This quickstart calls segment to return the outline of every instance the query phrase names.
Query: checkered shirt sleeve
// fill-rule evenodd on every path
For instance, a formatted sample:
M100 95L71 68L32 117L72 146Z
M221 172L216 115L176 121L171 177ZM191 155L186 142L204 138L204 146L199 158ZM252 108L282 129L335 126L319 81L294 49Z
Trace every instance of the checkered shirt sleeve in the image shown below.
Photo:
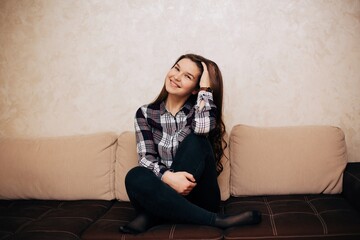
M213 96L211 92L204 91L200 91L198 94L197 102L195 106L195 114L192 126L194 133L200 135L207 135L210 131L214 129L216 125L216 118L217 110L216 106L213 101ZM200 108L200 104L203 100L205 104L203 108Z
M137 145L137 152L139 156L139 165L147 168L152 170L160 179L162 175L167 169L167 167L159 161L159 156L154 142L153 135L151 128L147 123L146 108L141 106L136 113L135 122L135 129Z

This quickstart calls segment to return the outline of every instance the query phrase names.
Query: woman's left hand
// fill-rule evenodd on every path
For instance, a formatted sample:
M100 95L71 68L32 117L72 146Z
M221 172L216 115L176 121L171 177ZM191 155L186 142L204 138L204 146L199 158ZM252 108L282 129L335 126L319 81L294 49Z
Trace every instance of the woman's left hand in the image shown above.
M177 192L182 195L188 195L196 185L195 179L192 174L189 173L184 171L176 172L166 171L162 177L162 181L167 184Z
M208 71L207 66L204 62L201 62L201 63L203 67L203 72L199 83L200 87L211 87L210 83L210 79Z

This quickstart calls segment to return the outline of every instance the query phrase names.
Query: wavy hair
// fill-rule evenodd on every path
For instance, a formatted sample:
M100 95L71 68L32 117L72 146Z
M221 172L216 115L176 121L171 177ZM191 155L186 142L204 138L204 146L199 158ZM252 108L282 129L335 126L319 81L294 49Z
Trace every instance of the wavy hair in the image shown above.
M208 69L211 87L213 91L213 97L214 103L217 107L216 126L209 134L208 138L211 144L213 151L215 159L216 165L216 170L218 175L222 172L223 166L221 160L224 154L224 150L227 146L224 136L226 131L225 125L222 118L223 106L223 81L221 72L219 68L216 63L199 55L193 54L187 54L180 56L172 67L174 67L180 60L185 58L190 60L195 63L201 72L200 77L203 72L203 67L201 61L205 63ZM164 83L164 85L158 97L151 104L159 104L167 98L168 94ZM197 96L192 94L190 97L195 104ZM198 86L199 89L199 83Z

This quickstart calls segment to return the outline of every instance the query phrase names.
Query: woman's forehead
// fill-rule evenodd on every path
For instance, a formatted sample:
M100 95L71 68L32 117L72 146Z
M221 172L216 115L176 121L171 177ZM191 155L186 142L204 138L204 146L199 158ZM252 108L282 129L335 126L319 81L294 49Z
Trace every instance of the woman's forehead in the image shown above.
M187 72L195 76L199 75L200 74L200 70L196 64L196 63L191 60L187 58L184 58L177 62L177 65L179 65L181 70L185 72Z

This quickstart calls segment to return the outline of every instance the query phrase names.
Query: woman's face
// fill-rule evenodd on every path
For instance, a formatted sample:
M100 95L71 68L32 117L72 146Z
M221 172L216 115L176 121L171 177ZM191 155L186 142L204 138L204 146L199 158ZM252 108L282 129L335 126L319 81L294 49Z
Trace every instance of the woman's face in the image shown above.
M188 97L192 94L197 94L197 88L201 72L195 63L189 59L183 58L175 64L173 68L171 68L166 77L165 82L165 86L168 93L175 95L179 97Z

